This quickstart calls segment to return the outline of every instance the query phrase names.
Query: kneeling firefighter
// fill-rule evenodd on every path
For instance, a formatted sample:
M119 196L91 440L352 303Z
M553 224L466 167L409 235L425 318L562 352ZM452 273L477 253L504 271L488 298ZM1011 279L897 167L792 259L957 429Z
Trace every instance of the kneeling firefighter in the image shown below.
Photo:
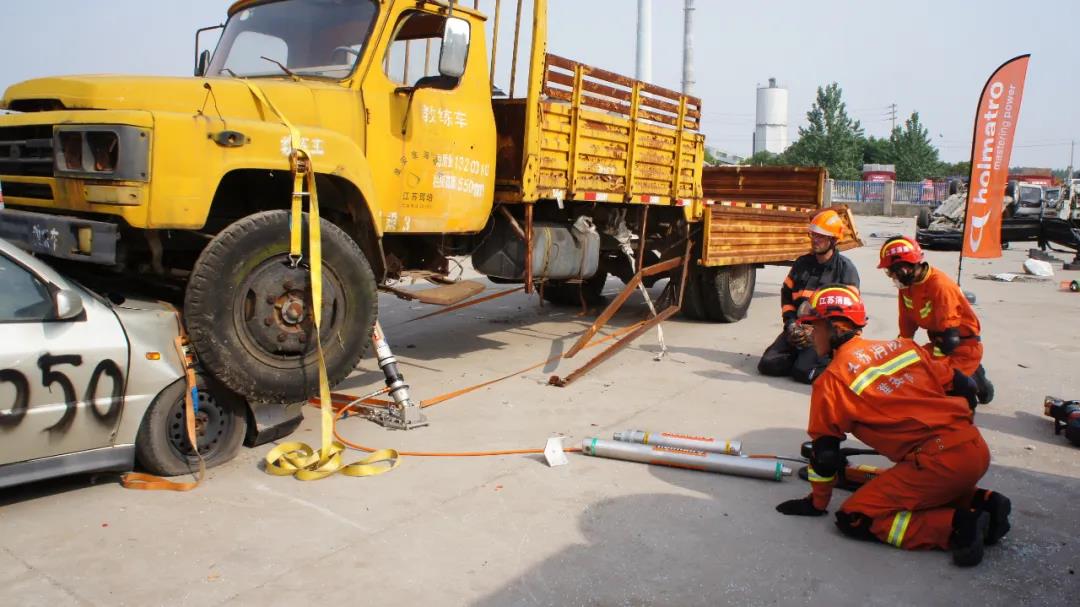
M949 366L974 379L978 387L977 397L980 403L989 403L993 399L994 389L981 363L983 352L980 333L981 329L979 320L960 288L945 272L931 266L924 259L924 252L914 238L896 237L886 241L880 251L878 268L884 270L898 288L899 337L911 339L919 328L925 329L931 341L922 347L935 358L944 360Z
M860 285L859 275L854 263L837 251L837 244L844 234L844 222L836 211L827 208L814 216L808 228L811 242L811 252L801 256L795 261L781 288L781 298L783 331L765 351L758 364L759 373L770 376L790 376L801 383L811 383L829 361L818 356L812 346L809 327L800 326L796 322L798 308L820 287L831 284L844 284L857 291Z
M887 543L902 549L951 549L957 566L973 566L982 561L984 545L995 544L1009 531L1011 504L1006 496L975 487L989 466L990 451L972 420L976 388L972 379L930 356L912 340L870 341L860 335L867 321L865 308L858 293L844 286L836 285L819 289L810 300L810 311L798 322L813 325L813 345L821 356L832 355L832 361L812 386L808 431L814 448L808 473L812 488L810 496L781 503L776 510L787 515L820 516L826 513L841 461L840 444L849 432L896 464L855 491L836 512L836 524L844 535Z

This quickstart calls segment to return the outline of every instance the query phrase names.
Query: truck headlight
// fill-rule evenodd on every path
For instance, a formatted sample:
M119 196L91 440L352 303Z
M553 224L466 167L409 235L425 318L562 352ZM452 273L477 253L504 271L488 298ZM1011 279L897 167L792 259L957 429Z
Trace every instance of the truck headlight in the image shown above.
M150 130L126 125L85 125L71 126L55 126L53 135L54 171L56 176L129 181L149 181Z

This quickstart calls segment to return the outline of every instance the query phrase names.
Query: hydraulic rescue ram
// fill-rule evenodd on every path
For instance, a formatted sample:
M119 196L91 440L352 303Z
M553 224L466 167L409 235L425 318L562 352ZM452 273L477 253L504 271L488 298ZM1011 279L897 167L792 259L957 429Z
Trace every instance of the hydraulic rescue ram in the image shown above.
M727 455L741 455L742 447L741 441L720 440L712 437L696 436L664 432L660 433L654 433L638 430L628 430L621 432L615 432L612 437L615 441L688 450L702 451Z
M586 438L582 444L582 452L586 455L650 464L781 481L784 476L791 476L792 470L776 459L759 459L714 453L699 450L681 449L591 438Z

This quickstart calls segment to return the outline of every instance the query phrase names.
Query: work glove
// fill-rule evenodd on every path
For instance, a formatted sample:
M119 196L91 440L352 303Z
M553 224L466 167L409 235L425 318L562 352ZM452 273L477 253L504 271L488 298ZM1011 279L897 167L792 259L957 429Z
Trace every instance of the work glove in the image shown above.
M815 508L810 496L805 497L786 501L776 506L776 510L782 514L786 515L803 516L822 516L826 514L828 510Z
M788 342L793 346L799 349L810 347L812 343L810 328L803 325L795 325L793 329L787 335Z
M959 396L964 397L967 401L971 410L974 411L978 403L977 396L978 390L978 386L973 378L964 374L958 370L954 370L952 384L952 388L947 394L954 396Z

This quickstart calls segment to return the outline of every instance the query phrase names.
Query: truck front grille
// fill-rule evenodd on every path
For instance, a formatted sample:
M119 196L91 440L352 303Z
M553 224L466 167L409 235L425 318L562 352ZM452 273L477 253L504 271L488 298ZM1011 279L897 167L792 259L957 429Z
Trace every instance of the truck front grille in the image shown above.
M30 126L0 127L0 179L4 176L28 176L53 177L54 156L52 130L52 125L35 125Z

